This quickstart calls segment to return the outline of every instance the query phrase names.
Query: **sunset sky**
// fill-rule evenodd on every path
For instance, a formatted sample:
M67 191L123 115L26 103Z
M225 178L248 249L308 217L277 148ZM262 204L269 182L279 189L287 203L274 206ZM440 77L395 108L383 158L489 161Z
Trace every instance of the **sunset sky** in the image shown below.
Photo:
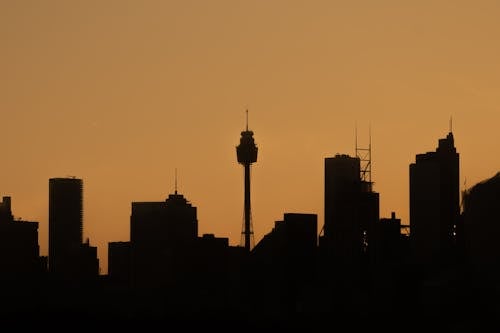
M48 178L74 176L84 181L84 234L98 250L102 273L107 273L107 242L129 240L131 201L161 201L174 191L175 168L178 174L178 189L198 210L199 234L212 233L219 237L228 237L231 245L239 245L243 216L243 167L237 164L235 148L245 124L245 110L249 109L249 125L259 149L258 162L252 166L252 213L256 244L286 212L317 213L319 229L323 226L323 160L338 153L355 154L355 127L358 132L358 146L367 147L371 127L372 175L374 190L380 193L380 217L389 217L392 210L408 225L409 193L409 166L416 154L434 150L449 130L450 117L460 160L460 188L470 187L500 171L500 1L475 1L315 0L289 1L253 0L167 1L87 0L6 0L0 1L0 100L2 155L0 167L0 196L11 196L13 212L17 218L39 222L40 255L48 253Z

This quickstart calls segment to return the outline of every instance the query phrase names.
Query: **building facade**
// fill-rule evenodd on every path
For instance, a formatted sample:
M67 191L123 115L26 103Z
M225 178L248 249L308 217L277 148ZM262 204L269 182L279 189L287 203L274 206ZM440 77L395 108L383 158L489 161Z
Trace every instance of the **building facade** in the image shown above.
M454 145L454 138L451 132L444 138L439 140L436 151L416 155L415 162L410 164L409 170L410 176L410 240L413 257L418 265L439 265L452 259L456 250L455 243L455 234L460 212L459 199L459 156Z
M38 232L38 222L23 221L19 219L15 219L11 210L11 197L3 197L0 203L0 279L6 279L14 281L36 277L45 272L42 259L39 255Z
M464 254L466 262L473 268L483 273L494 273L496 277L500 276L500 252L498 249L498 240L497 236L500 231L500 195L500 172L496 175L475 185L464 192L462 217L463 225L463 237Z
M320 239L320 246L329 258L333 258L335 262L357 265L361 263L364 259L368 259L368 254L370 239L374 244L373 230L379 218L379 194L372 191L371 185L361 179L360 158L338 153L335 157L325 158L324 171L324 232Z
M54 275L69 279L76 278L87 278L99 275L99 266L97 256L97 248L90 246L89 241L83 242L83 180L76 178L71 177L67 178L49 178L49 272Z
M132 202L132 209L130 221L130 234L132 282L135 287L150 287L172 285L186 272L191 268L183 266L192 262L190 256L197 238L198 230L197 209L176 191L175 195L171 193L166 200L161 202Z

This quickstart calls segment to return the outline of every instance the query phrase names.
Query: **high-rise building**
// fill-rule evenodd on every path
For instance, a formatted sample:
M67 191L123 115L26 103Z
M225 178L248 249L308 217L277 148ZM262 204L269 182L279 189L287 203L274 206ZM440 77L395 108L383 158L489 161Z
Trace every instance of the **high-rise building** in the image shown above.
M500 226L498 222L500 219L500 172L495 175L477 184L463 193L463 210L462 214L463 228L463 242L465 259L468 264L484 273L496 273L498 278L500 274L500 253L498 243L498 236L500 232Z
M185 197L175 191L175 195L171 193L165 201L155 202L132 202L132 210L130 220L130 235L132 282L136 287L147 287L173 285L188 268L183 266L191 261L188 257L197 238L198 231L197 210Z
M83 180L72 177L66 178L53 178L49 179L49 272L65 278L87 278L99 275L99 267L97 256L97 248L90 246L89 241L83 242Z
M23 221L19 219L14 219L11 209L11 197L3 197L0 203L0 279L14 279L31 278L39 274L44 272L43 262L39 255L38 234L38 222Z
M379 217L379 194L372 191L372 186L361 178L360 158L338 153L335 157L325 158L324 209L324 223L323 234L320 239L320 247L338 262L347 263L357 265L367 253L370 238L373 228Z
M66 271L72 270L72 262L74 257L80 248L83 238L83 183L81 179L73 178L51 178L49 181L49 271L52 273L62 273Z
M345 233L349 232L353 226L355 216L353 212L357 203L356 198L360 189L360 163L359 158L338 154L332 158L325 158L324 177L324 188L325 192L324 197L325 202L324 207L324 217L325 221L324 228L324 236L328 239L338 238L340 239L345 238Z
M446 138L439 139L436 151L416 155L415 162L410 164L409 170L410 178L410 239L413 256L417 264L434 266L451 259L455 249L455 237L456 227L459 217L459 156L454 145L454 137L450 131Z

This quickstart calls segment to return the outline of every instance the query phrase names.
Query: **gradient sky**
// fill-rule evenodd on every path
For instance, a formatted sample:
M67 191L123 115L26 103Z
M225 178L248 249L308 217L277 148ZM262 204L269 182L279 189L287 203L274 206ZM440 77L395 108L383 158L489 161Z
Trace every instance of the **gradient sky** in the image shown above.
M408 224L409 165L418 153L436 150L438 139L447 136L451 116L456 147L460 155L460 177L462 190L500 171L500 1L409 1L369 0L329 1L212 0L208 1L46 0L1 0L0 5L0 100L2 155L0 167L0 196L11 196L14 216L39 223L39 242L42 256L48 253L48 178L74 176L84 179L84 234L98 250L102 273L107 273L107 242L129 240L129 221L132 201L161 201L174 191L174 174L178 169L178 189L198 210L199 232L229 238L231 246L239 244L243 217L243 168L237 164L235 148L245 124L245 110L249 109L249 124L259 148L258 162L252 168L252 212L256 243L288 212L317 213L319 229L323 224L323 159L339 153L354 155L356 126L359 146L367 148L369 127L372 135L372 176L375 191L380 192L381 217L389 217L392 210Z

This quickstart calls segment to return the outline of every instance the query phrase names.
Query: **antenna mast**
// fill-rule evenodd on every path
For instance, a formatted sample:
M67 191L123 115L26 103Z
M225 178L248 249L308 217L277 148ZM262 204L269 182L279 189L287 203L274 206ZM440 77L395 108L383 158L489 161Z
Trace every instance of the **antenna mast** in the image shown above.
M358 149L357 142L357 122L355 122L355 153L356 157L358 155L357 150Z
M367 191L371 192L373 183L372 184L371 171L371 124L369 127L369 141L368 148L359 148L357 140L357 126L355 130L356 132L356 139L355 143L356 147L356 155L360 160L360 178L363 183L367 186Z
M248 131L248 109L246 109L246 131Z
M177 191L178 186L177 188L177 168L175 168L175 194L179 193Z

